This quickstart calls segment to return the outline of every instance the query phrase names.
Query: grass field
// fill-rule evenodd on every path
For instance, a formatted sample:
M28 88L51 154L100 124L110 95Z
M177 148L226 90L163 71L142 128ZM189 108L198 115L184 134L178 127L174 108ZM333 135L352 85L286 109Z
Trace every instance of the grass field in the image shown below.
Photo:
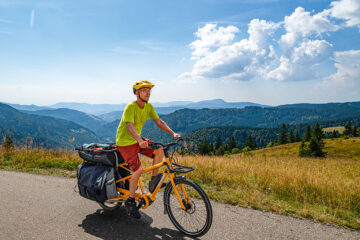
M340 126L336 127L330 127L321 129L325 132L329 132L332 133L334 130L341 134L344 132L345 128L344 126Z
M336 139L324 139L325 145L324 151L327 153L327 158L351 159L356 160L360 160L360 138L350 138L346 139L342 138L338 138ZM263 156L286 157L297 157L300 143L290 143L292 144L280 145L269 148L266 148L254 151L253 150L250 154L254 156Z
M310 218L320 221L356 229L360 229L360 138L351 138L347 139L325 140L328 158L301 158L297 157L298 144L291 144L234 155L226 156L179 156L177 161L184 165L193 166L196 170L188 174L188 177L199 183L206 191L210 198L217 201L230 204L275 212L280 214ZM66 176L74 176L78 165L82 161L75 153L38 150L17 149L15 152L6 154L0 151L0 169L46 174L54 174ZM151 161L142 159L144 165L150 165Z

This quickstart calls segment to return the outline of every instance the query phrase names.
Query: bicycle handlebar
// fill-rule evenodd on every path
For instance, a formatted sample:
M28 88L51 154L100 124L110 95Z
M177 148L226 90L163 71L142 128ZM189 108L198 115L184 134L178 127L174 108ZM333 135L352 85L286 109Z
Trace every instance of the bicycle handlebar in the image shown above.
M147 144L151 147L148 149L157 149L161 147L165 149L167 149L171 146L178 144L181 141L185 141L181 138L183 137L178 137L180 138L177 138L175 142L173 142L165 144L153 142L151 142Z

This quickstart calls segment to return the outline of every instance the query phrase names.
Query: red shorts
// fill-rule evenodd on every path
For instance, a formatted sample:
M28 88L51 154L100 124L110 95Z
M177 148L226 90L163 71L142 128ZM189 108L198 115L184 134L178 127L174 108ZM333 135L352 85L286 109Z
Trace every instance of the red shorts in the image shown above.
M129 164L132 170L133 171L134 171L138 170L141 165L140 159L139 158L138 153L142 154L150 158L153 158L155 149L141 148L140 149L139 143L137 143L127 146L117 146L117 148L121 154L127 164ZM152 141L143 137L141 138L146 141L151 143Z

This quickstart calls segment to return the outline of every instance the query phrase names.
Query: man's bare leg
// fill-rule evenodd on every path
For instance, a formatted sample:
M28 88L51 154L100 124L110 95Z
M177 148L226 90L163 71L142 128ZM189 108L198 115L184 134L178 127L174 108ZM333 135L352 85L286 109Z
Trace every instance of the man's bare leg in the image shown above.
M135 192L137 187L138 181L143 171L142 165L141 167L140 165L139 169L134 172L133 173L129 181L130 182L129 191L130 192L129 195L130 198L134 198L135 196Z
M158 148L160 149L156 149L154 152L153 165L160 163L162 160L163 162L164 152L162 148ZM157 168L153 170L152 175L152 176L156 176L159 170L159 168Z

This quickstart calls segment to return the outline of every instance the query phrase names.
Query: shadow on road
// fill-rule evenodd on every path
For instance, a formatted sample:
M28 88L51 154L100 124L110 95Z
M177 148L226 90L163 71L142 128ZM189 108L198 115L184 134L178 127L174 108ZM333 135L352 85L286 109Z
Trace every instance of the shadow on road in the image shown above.
M125 209L122 207L113 212L107 212L100 209L94 213L87 216L79 226L83 228L86 233L90 234L99 238L108 240L109 239L185 239L185 236L183 234L176 230L165 228L160 229L155 227L150 226L153 221L153 219L147 215L141 212L141 219L137 220L127 216Z

